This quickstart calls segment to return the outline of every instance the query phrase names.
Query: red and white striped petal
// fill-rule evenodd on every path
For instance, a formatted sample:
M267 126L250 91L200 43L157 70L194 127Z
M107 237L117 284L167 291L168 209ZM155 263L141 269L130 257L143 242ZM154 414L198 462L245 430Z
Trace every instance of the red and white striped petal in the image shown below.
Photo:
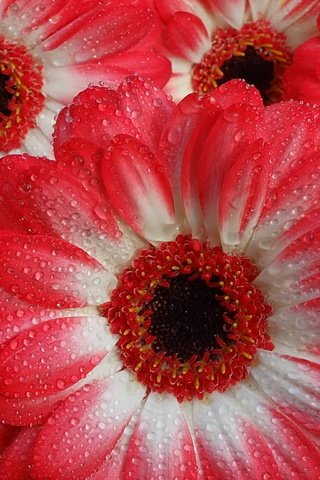
M62 176L56 163L23 156L9 156L2 159L0 163L0 171L2 180L0 187L2 198L0 214L0 222L4 224L4 228L10 228L14 229L15 225L27 232L61 237L85 250L111 268L115 262L113 257L120 249L129 250L129 257L132 253L130 242L125 243L113 214L107 206L98 191L96 192L91 188L89 193L77 178L70 175L65 171ZM11 176L13 168L16 176Z
M320 341L319 337L320 321L319 315L320 303L320 297L293 306L291 305L286 308L281 308L280 311L272 315L268 318L269 332L273 340L276 345L280 344L290 348L299 352L305 352L313 354L320 354Z
M300 480L313 480L320 476L319 451L315 445L294 421L293 421L272 402L268 400L263 391L257 391L257 384L254 380L251 384L249 376L248 381L240 383L233 391L234 404L243 410L245 414L255 425L260 432L272 453L280 473L279 480L296 477ZM276 478L271 474L271 479Z
M22 429L13 442L6 449L0 459L0 464L1 480L33 480L32 469L32 453L36 439L40 431L40 427L31 427Z
M143 143L149 147L153 154L157 154L159 150L159 142L163 129L168 122L171 114L174 111L175 105L171 99L151 81L137 75L135 75L126 79L119 87L117 92L119 100L119 108L132 123L136 128L139 134L138 139ZM118 133L123 133L119 130Z
M271 0L265 16L278 31L285 33L288 42L291 47L295 48L304 41L317 33L317 18L320 12L320 9L318 0L288 0L284 2L280 2L275 0Z
M34 452L34 475L36 480L55 480L63 476L64 480L84 480L100 468L109 452L114 448L133 415L140 409L145 390L139 383L134 380L128 372L124 370L113 377L103 381L90 384L69 397L52 415L41 430Z
M262 479L283 480L279 473L278 468L272 453L263 435L250 420L250 415L245 415L239 408L236 401L226 393L221 394L216 392L206 401L194 400L192 408L192 418L194 426L195 436L199 458L205 479L220 480L243 480Z
M0 260L3 267L2 271L1 284L3 289L25 302L47 308L55 308L60 309L82 307L88 305L96 305L107 300L107 294L115 285L115 277L104 269L99 263L82 250L58 238L36 235L18 235L9 233L0 235Z
M71 317L52 320L36 326L15 337L5 345L0 354L0 394L17 398L32 397L41 397L58 393L85 378L90 371L98 365L111 349L116 342L117 338L109 333L107 329L105 319L98 317Z
M170 479L183 480L187 478L191 480L197 479L197 466L194 448L189 430L181 408L176 399L170 395L150 393L144 405L137 423L132 433L122 474L127 478L131 476L136 479L148 478L153 479Z
M36 54L44 57L47 63L50 58L53 65L60 66L78 63L94 63L105 56L120 53L152 38L158 35L157 17L152 10L125 5L113 6L115 5L91 3L91 8L78 3L76 8L78 12L74 8L72 21L67 23L48 36L42 43ZM86 42L82 41L85 36Z
M218 207L223 186L224 177L230 170L237 159L240 152L250 144L256 137L256 127L259 117L259 111L254 107L249 105L239 104L226 109L219 117L213 126L203 147L199 160L197 180L200 200L204 222L209 239L214 244L220 244L219 232L218 228L219 222L219 214Z
M262 271L255 281L266 293L270 301L275 306L275 312L278 312L281 307L290 306L315 298L319 298L320 293L319 284L319 271L320 265L318 252L320 244L320 216L311 212L310 216L302 217L301 221L297 221L298 227L294 226L287 232L293 236L291 243L280 251L280 253L274 257ZM305 223L305 229L303 229L303 223Z
M266 12L273 0L248 0L248 2L250 10L250 17L255 21L265 17L266 16ZM279 0L277 0L274 2L279 4Z
M163 241L174 238L177 233L177 226L175 221L172 195L168 180L165 174L165 170L158 160L154 156L147 147L132 137L121 135L115 137L111 143L107 153L102 162L102 175L106 191L114 209L138 234L151 241Z
M211 49L211 41L208 32L200 19L195 15L185 12L176 12L167 24L166 41L171 54L178 56L192 63L196 63L200 61L204 53Z
M59 389L55 394L39 396L34 396L27 394L26 396L19 398L0 395L0 421L8 423L12 425L23 426L43 424L52 413L66 398L91 381L104 379L109 377L122 369L123 366L114 347L103 359L98 365L89 372L87 376L76 383L67 388Z
M259 221L246 251L247 255L262 263L269 257L278 253L284 245L281 236L288 243L290 237L287 232L295 224L302 214L312 216L312 210L316 209L320 191L318 178L319 172L319 160L318 147L320 143L319 130L319 116L317 111L313 112L304 105L298 105L292 102L287 102L271 106L265 110L264 136L268 141L271 159L270 172L264 205ZM271 249L275 250L270 254Z
M246 0L227 0L229 1L221 0L208 0L208 2L215 13L218 13L227 24L239 30L243 25L246 6Z
M299 425L307 431L319 436L320 430L320 393L319 389L320 381L320 365L301 358L293 357L270 352L259 351L257 364L251 369L251 374L259 386L265 393L291 420Z

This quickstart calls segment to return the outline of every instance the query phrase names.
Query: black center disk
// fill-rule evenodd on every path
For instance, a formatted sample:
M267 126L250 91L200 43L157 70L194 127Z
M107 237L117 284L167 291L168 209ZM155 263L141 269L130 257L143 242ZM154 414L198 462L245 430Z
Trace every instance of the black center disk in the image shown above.
M13 96L13 93L8 92L6 87L7 81L8 81L10 77L8 75L0 74L0 112L4 115L8 117L10 116L12 112L11 111L8 107L8 105Z
M215 336L219 336L225 343L230 343L224 329L225 323L223 314L226 310L214 296L223 294L220 288L210 288L202 279L189 280L188 275L182 275L168 279L169 287L157 286L154 291L154 297L147 307L151 307L153 312L151 316L152 321L148 332L157 337L151 347L157 352L164 352L168 355L175 355L183 363L195 354L201 358L206 351L212 348L220 348Z
M224 76L216 82L220 85L230 80L239 78L243 79L248 83L254 85L259 91L265 103L268 99L268 94L265 92L270 89L274 76L274 66L273 61L264 60L256 51L252 46L248 46L245 51L245 56L234 56L223 64L220 68L224 74Z

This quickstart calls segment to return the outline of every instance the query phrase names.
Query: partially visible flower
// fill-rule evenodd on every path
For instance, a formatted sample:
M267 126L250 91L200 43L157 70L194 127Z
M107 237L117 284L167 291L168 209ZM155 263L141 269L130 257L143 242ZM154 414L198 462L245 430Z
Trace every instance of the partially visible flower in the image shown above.
M288 68L284 77L284 93L283 98L288 99L292 98L298 100L302 100L307 102L320 104L320 35L319 35L308 40L298 47L294 53L292 65ZM319 30L320 28L320 19L319 17L318 22Z
M203 94L208 94L216 87L231 79L241 78L258 88L266 104L274 103L282 99L283 89L283 74L291 63L293 53L298 45L316 33L316 19L320 11L320 0L194 0L155 0L154 3L162 18L164 27L163 42L167 49L167 55L172 63L172 74L165 90L177 100L193 91Z
M199 98L194 93L176 105L150 82L135 76L122 83L117 91L95 86L83 92L58 117L54 142L56 163L26 155L4 157L0 163L0 312L0 420L23 427L4 452L0 465L3 480L12 479L18 465L28 480L104 480L109 479L274 480L313 480L320 475L317 442L319 423L319 282L320 110L288 101L265 108L256 89L238 80L217 88L212 95Z
M63 106L69 103L77 92L87 87L90 82L102 82L106 85L115 88L127 76L138 71L154 79L159 85L163 85L168 79L170 72L169 62L154 49L154 40L158 38L159 28L155 14L147 7L149 2L142 0L112 0L107 2L99 0L2 0L0 6L0 152L23 151L52 157L51 137L54 118Z

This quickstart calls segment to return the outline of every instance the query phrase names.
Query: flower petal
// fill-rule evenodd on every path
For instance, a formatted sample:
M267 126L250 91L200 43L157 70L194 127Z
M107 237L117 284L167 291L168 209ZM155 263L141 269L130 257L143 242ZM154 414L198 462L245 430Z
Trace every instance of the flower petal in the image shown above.
M16 427L9 425L0 424L0 455L1 455L3 451L10 443L19 431Z
M189 430L183 415L181 407L173 396L164 394L160 395L151 393L148 397L144 405L138 421L133 431L127 453L123 474L126 479L132 476L138 479L146 478L185 479L187 474L189 480L198 479L196 461L194 448Z
M265 393L293 422L299 425L304 429L318 435L320 432L320 393L318 388L320 381L320 366L312 362L303 359L277 354L273 352L266 352L260 351L258 355L258 361L256 366L251 371L252 376L256 381L259 386Z
M22 429L15 439L4 452L0 460L1 480L33 480L32 471L32 466L30 460L35 441L40 430L39 426Z
M231 0L227 1L223 0L209 0L209 3L212 9L220 15L221 15L224 21L229 25L239 30L243 25L246 5L246 0Z
M82 250L62 240L53 237L28 235L2 234L0 238L0 259L2 266L1 284L4 289L18 298L29 303L49 308L73 308L88 305L96 305L105 301L108 289L113 289L116 279L110 274L96 261Z
M152 82L140 76L135 75L126 79L120 86L118 90L120 110L128 117L136 128L140 135L139 140L147 145L154 154L158 153L159 146L159 142L162 131L175 107L173 101L161 90Z
M280 480L296 476L300 480L312 480L320 476L319 451L314 444L292 420L272 403L268 401L266 396L261 392L257 391L257 385L255 381L251 382L249 378L247 382L242 382L234 391L234 398L239 407L245 411L247 415L260 431L268 445L276 461L280 474Z
M62 476L67 480L84 480L101 466L106 456L114 447L133 414L140 408L145 389L131 378L127 371L123 371L106 380L88 385L68 398L52 415L42 429L37 442L34 453L34 471L36 480L55 480Z
M108 209L108 205L101 196L101 192L91 190L88 193L79 180L65 171L62 175L56 162L50 162L46 160L25 156L9 156L2 159L0 163L0 170L2 181L0 185L0 192L2 196L2 201L0 205L0 223L3 228L15 229L15 225L24 232L57 236L65 239L85 250L111 268L115 264L114 254L121 249L124 255L128 248L129 257L136 247L132 245L134 238L124 239L112 212ZM14 168L15 175L11 176Z
M18 398L29 397L38 397L55 394L69 387L85 377L107 354L117 340L107 330L105 319L98 317L70 317L51 320L36 326L17 336L5 345L0 354L0 393Z
M246 416L240 411L236 401L225 393L221 394L216 392L206 402L195 400L193 403L192 414L198 451L205 478L211 478L215 480L221 480L227 478L231 480L271 479L280 480L278 468L264 437L250 420L250 415Z
M106 191L116 211L138 234L151 241L162 241L173 238L177 232L174 215L172 195L168 180L165 175L164 169L148 148L130 136L118 135L111 143L102 164L102 175Z
M166 42L171 53L177 56L187 60L193 63L199 62L203 54L211 48L211 42L207 30L199 18L192 14L185 12L176 12L173 16L167 26L166 37Z

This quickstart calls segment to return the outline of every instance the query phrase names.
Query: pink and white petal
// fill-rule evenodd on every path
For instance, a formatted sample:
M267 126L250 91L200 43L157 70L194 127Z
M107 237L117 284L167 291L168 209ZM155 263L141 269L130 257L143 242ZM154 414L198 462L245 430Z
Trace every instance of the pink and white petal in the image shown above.
M138 421L132 433L123 472L125 478L132 476L137 479L147 478L184 480L187 476L190 480L197 479L197 467L195 453L191 435L180 405L174 397L170 395L150 393L143 407Z
M202 0L174 0L163 2L163 0L154 0L157 10L165 23L167 24L175 13L180 12L186 12L193 15L197 16L202 22L205 25L207 32L212 32L216 27L216 20L212 12L211 8L208 8L208 5Z
M215 122L204 144L199 160L197 182L204 223L207 231L208 237L213 244L219 245L220 243L218 206L223 186L224 177L236 161L241 151L256 138L256 126L259 121L261 113L256 107L250 105L238 104L225 109Z
M47 107L46 102L44 106L37 118L37 125L38 127L45 136L50 139L52 138L53 130L53 126L55 122L56 113ZM41 155L45 155L45 153L40 153ZM52 155L51 157L48 158L52 158ZM62 109L62 104L61 107Z
M23 398L17 398L0 395L0 421L8 423L18 426L23 426L43 424L56 408L69 396L85 385L92 381L105 379L118 372L124 367L114 347L103 359L98 365L89 372L87 376L76 383L67 388L61 389L54 394L41 396L33 396L28 395Z
M205 401L194 400L192 408L192 418L194 426L196 444L198 453L205 479L220 480L242 480L263 479L284 480L281 476L272 453L263 435L250 420L250 415L244 415L234 399L226 393L221 394L216 392Z
M174 99L177 103L183 100L185 97L193 92L191 81L190 70L191 66L190 63L176 58L177 57L171 57L172 65L172 74L169 80L163 90Z
M95 63L92 59L91 63L71 65L66 67L62 67L61 71L52 68L52 79L57 72L60 77L64 74L68 75L71 80L69 87L65 87L65 96L72 91L74 96L80 90L85 88L91 83L102 83L107 87L116 89L123 80L137 71L146 78L150 78L159 86L164 86L170 77L171 71L171 65L169 60L155 50L148 47L142 49L139 45L129 50L115 55L111 55ZM58 99L61 93L53 81L49 81L48 88L54 95Z
M257 390L257 384L248 377L247 381L239 384L232 392L235 404L244 411L247 416L260 432L272 453L279 469L280 479L294 478L295 477L301 480L313 480L320 476L319 451L315 445L301 429L294 422L271 401L265 395L261 390ZM271 474L270 478L274 478ZM223 395L230 395L226 393Z
M267 9L272 1L273 0L248 0L248 2L250 10L250 17L252 17L252 20L255 21L260 19L265 18ZM279 0L277 0L274 2L279 4Z
M258 354L258 362L251 371L252 376L263 391L294 423L302 426L305 430L317 435L320 433L320 394L319 390L320 378L320 365L301 358L278 354L274 352L265 352L260 350Z
M2 267L1 276L1 285L7 292L28 303L39 307L63 309L96 305L106 300L108 291L114 288L116 281L115 277L104 269L96 260L77 247L57 238L37 235L20 235L7 233L0 235L0 259Z
M92 58L103 59L110 55L119 54L135 46L144 44L150 47L159 35L159 22L155 13L150 9L121 5L117 7L111 7L107 4L99 3L92 9L87 9L82 15L77 17L43 41L41 47L37 49L37 55L57 66L92 63ZM86 38L85 43L82 38Z
M315 214L317 212L312 212L304 217L293 226L289 232L291 242L279 249L280 253L277 252L276 247L271 251L269 257L274 253L274 258L268 263L255 280L256 284L266 292L271 303L274 304L276 313L282 306L293 305L315 298L319 298L320 293L319 284L319 271L320 265L318 251L318 247L320 244L320 216ZM313 224L313 230L309 223ZM305 230L301 229L305 225ZM307 218L309 222L305 221ZM283 236L285 237L286 231Z
M87 317L72 317L55 319L38 325L16 336L3 347L0 353L0 394L17 398L51 396L71 386L87 376L89 372L94 369L108 353L116 342L117 338L108 332L105 319L98 317Z
M6 449L0 459L1 480L33 480L32 469L32 453L36 439L40 431L40 427L31 427L22 429L13 442Z
M19 431L19 429L11 425L0 424L0 459L4 449L8 446L17 434Z
M218 212L221 243L224 251L244 250L247 243L251 236L253 228L257 225L264 204L268 181L270 175L269 168L269 146L261 138L251 144L245 145L238 154L234 163L224 177L219 200Z
M285 308L281 308L280 311L272 315L268 318L269 332L276 345L282 345L294 349L301 354L310 353L316 355L320 353L320 342L319 338L320 320L319 315L320 303L320 299L316 298L293 306L291 305Z
M114 209L135 231L146 239L152 241L163 241L174 238L177 233L177 226L175 221L172 194L164 168L147 147L132 137L118 134L112 141L102 163L102 175L106 191Z
M124 464L126 460L128 453L128 449L131 436L134 428L137 422L139 417L137 415L133 415L114 448L108 454L105 460L99 470L94 473L90 476L88 480L104 480L108 479L127 480L127 474L124 470Z
M313 37L317 32L316 24L320 9L318 0L287 0L283 2L272 0L269 5L268 9L265 16L277 30L285 33L289 44L293 49L309 37L305 36L309 34Z
M231 0L227 1L223 0L208 0L208 2L214 13L215 13L224 20L226 24L234 28L239 29L243 26L245 19L246 0Z
M128 119L129 117L139 134L139 140L146 145L147 145L153 154L157 154L159 150L159 141L163 130L175 108L174 102L161 90L151 81L138 75L129 76L118 88L119 108Z
M270 251L279 243L272 254L276 255L281 248L282 240L288 241L291 237L287 233L302 215L312 217L312 212L316 207L320 191L317 177L319 173L319 155L317 151L320 143L319 134L319 118L318 111L292 102L285 102L266 109L265 133L269 139L269 149L271 157L270 175L263 209L259 221L245 253L259 262L265 262L264 257L268 257ZM281 113L287 115L285 123ZM289 122L293 128L287 127ZM312 189L314 195L309 195ZM286 134L282 129L286 128Z
M104 381L92 383L73 394L56 410L43 427L34 450L34 475L36 480L55 480L62 476L66 480L84 480L100 468L108 454L114 448L133 415L139 410L146 390L125 370ZM50 454L50 462L47 461Z
M50 235L61 237L87 251L101 262L111 268L115 265L114 255L123 247L124 252L129 249L129 258L132 252L130 243L134 243L134 238L125 242L113 214L104 201L98 191L87 191L78 179L66 173L61 175L56 162L41 161L32 157L17 157L5 157L0 163L1 179L0 190L2 197L0 221L4 220L4 228L14 228L15 224L27 232ZM12 168L15 172L15 176L12 176ZM11 217L11 224L7 225Z
M211 42L210 37L205 27L200 19L195 15L185 12L176 12L168 23L166 31L166 43L171 55L177 56L187 60L192 63L196 63L199 62L205 52L206 53L211 47Z

